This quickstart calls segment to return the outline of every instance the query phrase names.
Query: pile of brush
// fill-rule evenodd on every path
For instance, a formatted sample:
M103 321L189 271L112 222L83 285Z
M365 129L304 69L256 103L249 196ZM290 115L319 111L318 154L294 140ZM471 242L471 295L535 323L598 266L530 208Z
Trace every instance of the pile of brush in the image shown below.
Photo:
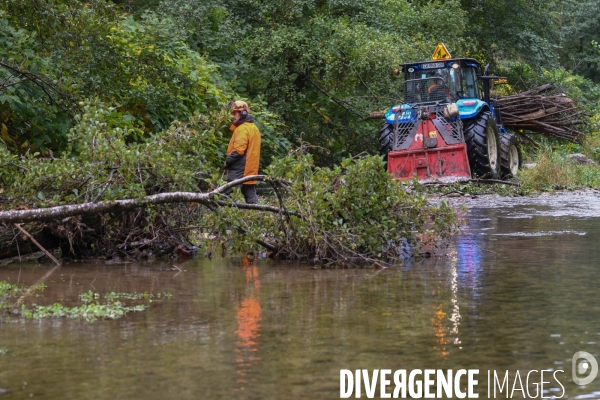
M557 92L551 84L547 84L513 95L498 98L498 105L501 111L504 127L514 130L526 130L575 142L584 136L584 133L577 129L579 125L585 124L586 112L578 108L574 101L563 94Z

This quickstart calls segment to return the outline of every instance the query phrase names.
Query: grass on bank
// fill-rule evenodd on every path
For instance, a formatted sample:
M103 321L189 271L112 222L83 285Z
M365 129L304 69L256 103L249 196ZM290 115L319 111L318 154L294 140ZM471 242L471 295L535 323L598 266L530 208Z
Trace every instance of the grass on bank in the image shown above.
M540 192L552 192L562 190L600 189L600 164L581 164L571 158L569 153L563 148L553 149L548 147L529 157L524 164L525 166L519 172L518 177L509 180L519 186L471 182L461 182L448 185L436 185L425 187L425 191L430 194L439 194L443 196L460 195L482 195L497 194L503 196L519 196L530 195Z
M564 143L542 137L540 141L541 147L536 150L529 148L525 148L526 159L525 163L530 165L530 168L523 168L520 172L518 180L521 184L521 190L526 194L534 192L545 192L559 190L600 189L600 141L600 136L597 131L599 124L594 120L589 126L589 132L584 141L580 143ZM589 163L583 163L572 157L573 154L582 154L588 158Z
M567 190L573 190L589 188L596 189L600 189L600 167L596 164L580 164L576 161L570 158L568 154L550 150L546 150L538 154L534 161L535 167L524 169L520 175L521 187L525 192L540 191Z

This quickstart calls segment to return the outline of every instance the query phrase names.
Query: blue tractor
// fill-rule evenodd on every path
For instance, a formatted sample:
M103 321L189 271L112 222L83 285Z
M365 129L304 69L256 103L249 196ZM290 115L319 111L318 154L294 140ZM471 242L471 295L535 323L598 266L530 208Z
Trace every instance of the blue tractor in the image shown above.
M496 179L516 176L523 161L517 138L503 127L501 115L495 99L490 98L490 88L497 76L489 76L477 60L470 58L451 58L446 50L447 58L428 61L401 64L405 79L404 88L404 103L393 107L387 112L380 133L380 152L387 164L387 168L397 179L406 180L417 176L421 181L451 181L475 177Z

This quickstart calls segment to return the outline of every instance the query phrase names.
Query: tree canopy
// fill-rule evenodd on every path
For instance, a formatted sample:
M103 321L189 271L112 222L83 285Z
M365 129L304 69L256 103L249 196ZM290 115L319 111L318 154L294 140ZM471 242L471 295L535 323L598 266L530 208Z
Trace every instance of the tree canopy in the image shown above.
M133 0L109 2L102 0L0 0L0 138L13 152L38 152L42 155L67 150L68 136L85 104L113 108L114 116L141 129L131 140L141 140L168 128L175 120L186 120L195 113L216 117L230 98L245 98L272 116L268 124L269 155L284 154L291 145L307 142L315 146L316 163L330 165L346 155L375 150L374 126L356 121L373 110L383 110L400 101L403 81L390 73L401 62L428 59L437 41L445 42L455 56L474 56L483 62L508 68L508 75L525 67L533 71L526 79L544 81L543 72L561 68L599 83L600 0L583 1L489 0L350 0L250 0L243 2L208 0Z

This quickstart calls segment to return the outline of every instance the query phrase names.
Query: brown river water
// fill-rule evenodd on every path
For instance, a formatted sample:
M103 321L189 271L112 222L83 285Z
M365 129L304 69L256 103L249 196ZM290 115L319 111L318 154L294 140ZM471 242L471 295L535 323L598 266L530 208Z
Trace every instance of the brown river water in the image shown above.
M438 256L386 269L313 269L308 265L261 259L251 264L238 257L123 264L67 264L52 274L43 293L32 301L47 305L59 300L66 305L78 305L78 295L87 291L173 293L171 298L153 302L148 309L117 320L84 321L61 318L26 320L17 317L0 322L0 388L7 390L0 399L340 399L340 369L479 369L480 398L487 398L487 370L508 371L511 388L517 370L524 379L529 370L564 370L558 376L568 399L600 399L600 377L583 387L573 383L571 358L576 351L586 351L600 359L600 198L594 192L523 198L483 198L463 200L462 227L451 246ZM0 280L32 285L53 267L32 263L0 267ZM545 375L544 397L560 396L563 391L550 374ZM541 378L534 373L528 387ZM173 263L184 271L172 270ZM520 391L512 397L523 398Z

